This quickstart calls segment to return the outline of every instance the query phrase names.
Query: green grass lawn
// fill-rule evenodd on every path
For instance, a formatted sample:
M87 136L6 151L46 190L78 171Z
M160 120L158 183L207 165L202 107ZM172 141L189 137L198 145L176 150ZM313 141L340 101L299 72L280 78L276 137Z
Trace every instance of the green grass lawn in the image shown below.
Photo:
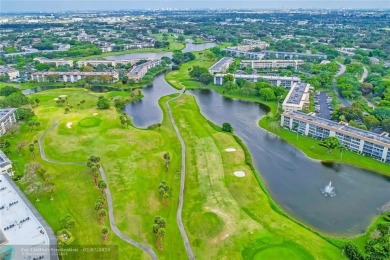
M175 70L170 72L166 74L165 79L174 87L178 89L182 89L183 85L187 88L194 88L195 83L200 84L194 81L189 75L189 69L197 65L203 67L208 68L214 64L217 60L217 58L211 58L210 60L211 55L206 54L211 54L211 50L204 50L206 51L194 52L196 58L189 62L185 63L181 65L179 70Z
M44 140L45 152L48 157L55 160L67 162L84 162L91 155L97 155L101 157L101 164L105 169L113 199L116 222L121 231L136 240L149 245L154 248L160 259L180 259L185 258L185 251L176 222L176 213L180 176L178 172L180 159L179 153L180 149L178 141L169 122L165 119L161 129L151 130L141 130L131 127L127 129L122 128L117 113L113 108L108 110L99 110L95 108L98 96L107 94L98 94L82 89L55 89L34 94L33 98L41 99L40 106L34 109L37 117L41 124L40 128L32 131L25 125L8 137L11 141L14 148L19 141L25 141L29 143L36 139L47 129L52 125L53 119L58 118L59 126L48 133ZM98 222L94 204L100 193L93 183L93 179L85 166L59 165L42 162L38 157L34 158L25 148L22 156L18 156L16 150L12 154L11 159L17 162L16 168L17 172L22 173L26 163L38 161L49 171L55 173L55 189L54 200L49 204L45 203L43 198L40 202L32 201L41 213L48 221L55 231L59 229L58 220L69 212L77 222L74 232L77 244L90 244L97 245L102 244L100 233L101 227ZM111 232L108 243L119 245L120 259L137 259L146 257L140 250L122 241ZM163 251L158 251L155 245L155 240L152 230L153 218L158 215L166 218L167 226ZM65 115L63 107L58 107L53 99L63 94L67 95L69 103L73 105L83 99L87 102L78 110ZM163 179L171 188L168 206L164 207L158 193L158 186ZM170 153L171 158L170 169L166 170L163 155L166 151ZM71 129L65 126L72 121Z
M203 259L237 259L241 258L252 259L338 259L342 258L341 250L316 234L273 210L267 195L260 187L254 173L246 162L245 152L240 145L232 135L217 131L213 128L201 114L193 96L185 95L179 99L171 103L175 119L187 146L187 167L186 188L183 218L187 233L196 256ZM244 171L247 176L240 178L233 175L234 171ZM230 153L225 151L226 148L234 148L238 151Z

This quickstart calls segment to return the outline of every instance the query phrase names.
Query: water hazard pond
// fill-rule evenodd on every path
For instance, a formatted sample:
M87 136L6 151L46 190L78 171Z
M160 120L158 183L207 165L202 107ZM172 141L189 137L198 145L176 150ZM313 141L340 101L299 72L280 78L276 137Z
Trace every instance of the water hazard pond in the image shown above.
M205 90L186 91L195 96L203 115L208 119L219 125L225 122L231 122L235 133L242 139L250 151L255 167L260 174L273 199L290 215L305 224L324 233L336 235L355 235L363 232L377 215L380 207L390 200L390 179L375 173L342 164L327 166L308 158L301 152L279 138L261 129L256 123L266 113L258 104L225 98L213 91ZM126 113L132 117L134 125L144 128L152 124L161 122L163 115L158 105L158 98L176 92L161 75L155 78L153 85L144 90L145 99L126 106ZM337 195L333 197L326 197L320 192L331 181Z

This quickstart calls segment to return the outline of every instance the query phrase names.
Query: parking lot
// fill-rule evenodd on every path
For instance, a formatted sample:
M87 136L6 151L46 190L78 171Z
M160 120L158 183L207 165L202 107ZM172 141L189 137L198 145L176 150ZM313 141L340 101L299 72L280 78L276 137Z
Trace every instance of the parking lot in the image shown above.
M331 114L333 113L332 98L333 97L328 96L326 91L322 91L320 92L316 91L315 94L314 98L315 112L318 116L327 119L331 119Z

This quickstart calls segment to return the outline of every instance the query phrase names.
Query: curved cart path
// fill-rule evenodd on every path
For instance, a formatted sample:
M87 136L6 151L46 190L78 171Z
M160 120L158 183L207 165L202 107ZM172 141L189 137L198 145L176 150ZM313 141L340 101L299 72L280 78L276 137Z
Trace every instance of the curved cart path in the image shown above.
M119 238L143 251L149 255L151 259L156 260L158 259L157 256L153 250L147 246L136 241L130 238L121 232L115 223L114 210L111 193L109 189L107 180L105 172L102 166L99 169L102 179L107 183L107 187L105 190L106 195L109 214L109 218L110 226L113 231ZM85 162L63 162L54 160L47 158L47 157L44 151L43 142L43 138L53 129L58 126L58 121L55 119L53 122L53 126L47 130L39 137L38 142L41 156L42 160L46 161L50 163L65 165L85 165Z
M182 211L184 199L185 178L186 174L186 147L182 137L173 117L171 108L169 104L171 101L177 99L181 97L185 91L185 87L183 85L183 90L178 96L168 100L166 104L168 111L169 117L181 145L181 160L182 158L181 167L181 179L180 184L179 203L177 213L177 223L184 243L188 258L191 260L195 259L188 237L185 231L182 219Z

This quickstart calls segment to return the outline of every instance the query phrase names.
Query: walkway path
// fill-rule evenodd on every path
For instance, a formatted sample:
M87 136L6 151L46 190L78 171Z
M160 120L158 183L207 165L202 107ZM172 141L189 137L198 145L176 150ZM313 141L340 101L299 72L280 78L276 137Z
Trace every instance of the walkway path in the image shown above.
M366 67L366 66L363 65L363 71L364 69L361 79L358 81L361 83L363 83L366 78L367 78L369 73ZM367 103L368 107L372 108L373 109L377 108L376 107L373 103L368 100L365 96L362 96L363 98Z
M342 105L347 107L351 105L351 103L343 97L342 97L340 89L335 85L336 81L336 78L339 77L344 74L346 70L346 66L338 62L336 62L339 67L339 71L337 72L333 81L332 87L337 94L339 99L340 100Z
M185 231L182 219L182 211L184 199L185 178L186 176L186 147L182 137L173 117L171 108L169 104L171 101L177 99L182 96L185 91L184 84L183 89L181 93L177 96L167 101L166 104L171 122L181 145L181 160L182 158L181 167L181 179L180 184L179 203L177 213L177 223L184 243L188 258L191 260L195 259L188 237Z
M121 232L118 228L115 223L114 208L113 206L111 193L109 189L107 180L105 172L102 166L99 169L102 179L106 182L107 186L105 190L106 195L109 214L110 227L117 236L124 241L132 245L145 252L149 255L151 259L156 260L158 259L157 256L153 250L147 246L136 241L130 238ZM43 138L53 129L59 125L56 118L53 123L53 126L48 129L44 133L38 140L39 145L40 153L42 160L46 161L50 163L65 165L85 165L85 162L62 162L50 159L46 155L44 151L43 142Z

